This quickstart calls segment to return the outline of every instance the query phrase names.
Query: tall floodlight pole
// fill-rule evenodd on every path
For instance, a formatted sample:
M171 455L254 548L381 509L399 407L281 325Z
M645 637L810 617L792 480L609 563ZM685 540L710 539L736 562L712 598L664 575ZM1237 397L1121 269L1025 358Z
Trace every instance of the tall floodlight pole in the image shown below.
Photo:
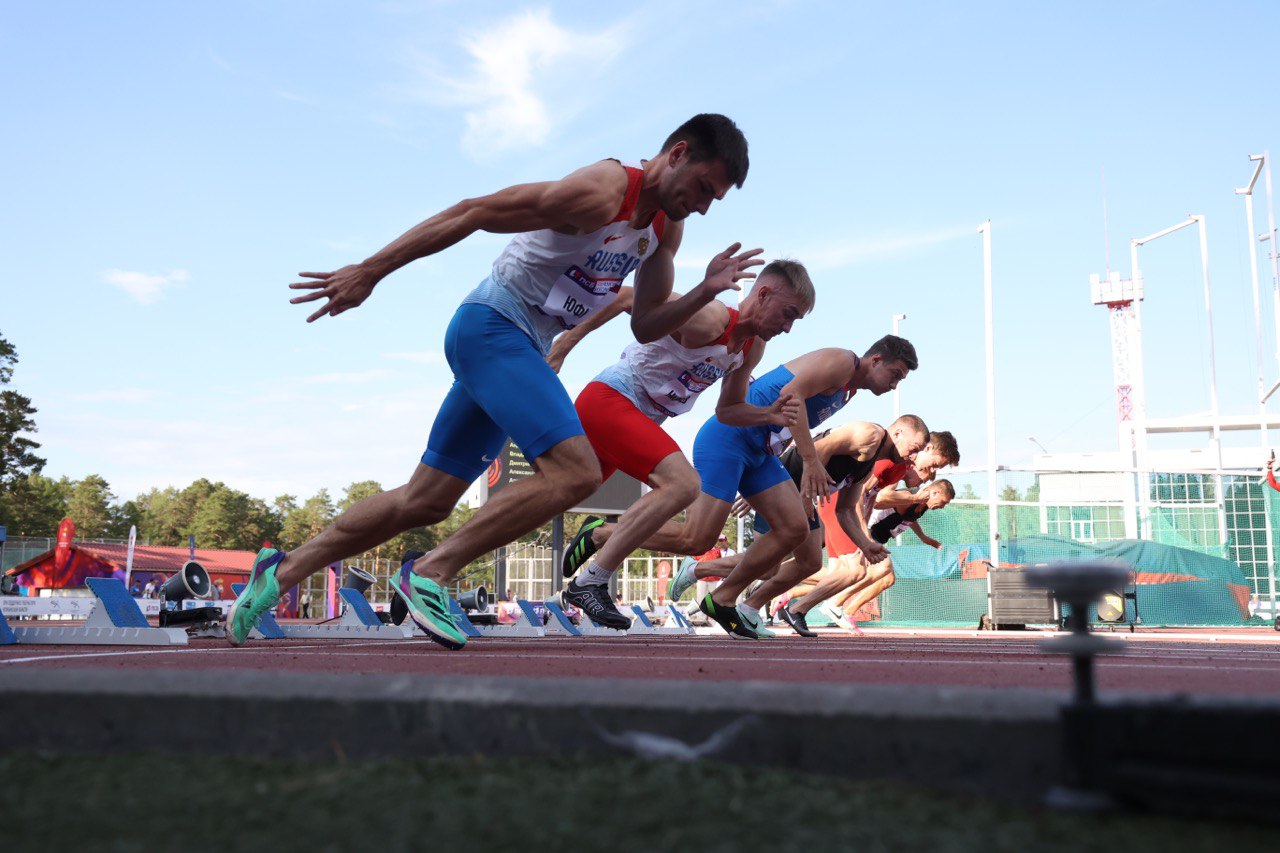
M995 396L993 299L992 280L991 220L987 220L978 230L982 237L983 247L986 375L987 405L987 442L988 490L990 541L990 559L992 568L1000 565L998 545L999 541L997 487Z
M1261 162L1264 168L1264 180L1268 209L1268 230L1265 235L1259 235L1258 240L1269 244L1269 257L1271 261L1273 280L1273 309L1277 334L1277 360L1280 365L1280 246L1275 219L1271 174L1271 161L1268 150L1259 155L1250 155L1250 160Z
M1133 539L1141 536L1138 508L1142 487L1139 462L1143 455L1139 448L1139 438L1145 418L1140 304L1144 297L1142 275L1134 266L1131 279L1122 279L1119 273L1111 271L1104 280L1097 275L1089 277L1093 304L1106 306L1109 313L1113 359L1113 374L1116 396L1116 414L1119 450L1127 455L1133 478L1132 488L1126 491L1124 521L1126 538Z
M1266 408L1267 395L1264 376L1263 357L1262 311L1261 306L1253 205L1253 190L1264 164L1262 155L1250 155L1250 161L1257 164L1246 187L1235 191L1239 195L1244 195L1246 207L1247 245L1249 255L1255 318L1255 329L1257 360L1257 375L1259 398L1259 430L1261 449L1260 458L1265 455L1269 445ZM1259 487L1264 489L1263 502L1263 514L1271 612L1275 614L1276 596L1275 574L1269 569L1274 563L1274 533L1271 523L1270 512L1266 511L1265 487ZM1263 591L1256 588L1255 593L1260 595Z
M1268 444L1266 429L1266 409L1265 400L1266 392L1262 348L1263 343L1262 328L1262 320L1257 253L1254 243L1255 233L1253 202L1253 189L1263 166L1263 162L1258 162L1246 187L1234 190L1236 194L1244 196L1246 213L1247 246L1249 254L1252 290L1255 318L1255 334L1257 357L1257 376L1260 411L1260 421L1261 443L1264 451Z
M1190 215L1186 220L1143 238L1136 238L1131 241L1131 261L1135 277L1137 273L1137 248L1147 243L1192 225L1197 225L1199 229L1202 275L1206 307L1206 320L1208 327L1212 441L1216 462L1215 482L1217 494L1220 543L1226 544L1225 502L1222 493L1222 462L1221 431L1216 380L1215 353L1212 319L1211 292L1208 259L1206 217L1202 215ZM1146 428L1145 419L1139 424L1140 444L1145 462Z
M904 320L909 316L905 313L901 313L892 315L892 333L896 338L899 334L899 325L900 321ZM893 392L893 410L895 421L900 415L900 405L899 390L896 386Z

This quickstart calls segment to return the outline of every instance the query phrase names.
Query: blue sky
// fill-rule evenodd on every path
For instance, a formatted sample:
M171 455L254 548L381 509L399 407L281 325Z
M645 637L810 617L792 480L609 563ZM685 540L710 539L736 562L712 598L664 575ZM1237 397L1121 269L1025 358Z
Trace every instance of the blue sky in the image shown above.
M669 131L695 111L720 111L734 118L750 138L752 169L744 188L687 223L676 287L694 285L710 255L736 240L809 263L818 289L818 310L768 347L767 366L822 345L862 349L888 330L895 312L920 352L921 369L902 385L902 407L959 436L966 466L986 463L980 223L993 221L999 463L1027 465L1034 435L1052 451L1112 450L1117 444L1107 312L1089 303L1088 274L1104 272L1103 172L1113 267L1128 275L1128 242L1198 213L1207 215L1221 410L1255 413L1256 354L1243 203L1233 192L1253 173L1248 154L1280 148L1273 61L1261 35L1275 24L1267 2L965 3L652 2L626 10L598 3L385 2L59 2L5 5L0 15L0 69L6 85L0 243L7 274L0 301L0 331L21 353L13 386L33 399L49 475L104 475L121 498L206 476L266 498L373 479L391 487L411 472L450 377L440 350L455 305L484 275L506 238L483 234L393 274L361 309L309 325L285 288L298 271L332 269L367 256L409 227L457 200L523 181L554 178L602 157L651 157ZM1148 296L1143 308L1149 416L1161 418L1209 409L1198 241L1190 229L1142 249ZM620 323L584 343L567 364L563 380L574 394L628 342ZM1269 265L1261 254L1267 386L1277 379ZM685 448L714 405L709 399L670 427ZM881 421L893 411L890 397L855 401L850 416ZM1255 208L1263 230L1267 205L1260 186Z

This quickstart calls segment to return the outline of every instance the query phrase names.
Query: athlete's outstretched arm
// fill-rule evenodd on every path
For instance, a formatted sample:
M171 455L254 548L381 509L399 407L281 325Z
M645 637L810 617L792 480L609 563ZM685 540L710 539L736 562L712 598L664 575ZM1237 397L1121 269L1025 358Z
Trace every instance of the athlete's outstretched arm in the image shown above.
M922 543L936 549L941 549L942 546L940 542L924 533L918 522L909 522L909 526Z
M886 509L901 510L926 503L927 495L921 496L904 489L899 489L894 485L890 485L880 491L876 496L873 505L875 509Z
M560 180L512 186L489 195L459 202L414 227L366 260L326 273L304 272L300 276L315 280L292 283L290 289L312 291L289 300L295 304L327 299L325 305L308 317L308 322L359 306L385 276L415 260L439 252L480 230L496 233L516 233L549 228L573 228L587 233L606 225L621 207L628 181L625 171L614 161L603 161L577 171Z
M615 299L602 309L590 314L581 323L557 336L552 343L546 360L553 370L558 374L566 357L588 334L604 325L623 312L630 313L632 307L633 289L624 285L619 291Z
M782 394L770 407L759 407L746 402L752 372L761 360L765 347L765 342L757 337L742 365L729 373L722 379L720 396L717 402L716 419L728 426L743 427L769 424L789 428L797 416L800 404L793 396Z
M631 322L633 333L639 342L648 343L672 333L684 324L701 308L725 290L741 290L737 281L754 278L755 274L748 270L764 263L756 257L764 250L757 249L739 253L742 244L736 243L714 257L708 266L705 279L678 300L668 300L674 285L674 257L682 238L683 222L668 222L661 239L652 256L645 260L635 273L635 302Z
M874 479L874 475L869 473L867 477L840 490L837 496L835 511L836 520L842 530L859 549L869 564L881 562L889 556L888 550L872 538L863 513L860 509L862 498L868 487Z
M854 357L849 351L836 348L826 348L800 356L785 364L794 377L781 389L780 397L789 394L799 400L804 401L828 389L839 388L847 384L853 375ZM807 514L814 517L817 499L826 496L835 486L819 457L810 433L811 425L808 420L807 408L802 402L791 429L793 440L803 463L801 493Z

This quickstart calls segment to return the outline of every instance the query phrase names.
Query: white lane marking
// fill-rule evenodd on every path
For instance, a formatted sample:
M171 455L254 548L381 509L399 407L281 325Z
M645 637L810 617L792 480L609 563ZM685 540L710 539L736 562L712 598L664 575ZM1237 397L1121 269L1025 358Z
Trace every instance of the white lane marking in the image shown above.
M749 663L758 662L763 663L819 664L904 664L918 666L942 666L956 664L992 664L990 660L980 658L958 661L914 660L904 661L898 658L826 658L804 657L800 658L774 657L756 659L722 656L700 656L696 658L672 662L700 663L705 662ZM1223 666L1199 665L1124 663L1107 661L1105 669L1170 670L1202 670L1223 671ZM567 660L612 662L621 659L654 662L651 657L638 655L620 656L615 654L598 656L579 654L539 654L534 660ZM1046 664L1067 668L1071 663L1070 658L1053 656L1040 661L1002 661L1000 666L1042 666ZM515 660L510 653L469 651L457 659L485 658ZM1275 673L1280 671L1275 668L1261 667L1233 667L1228 672L1258 672ZM361 653L349 652L329 652L325 656L368 657ZM390 653L386 657L422 659L418 654Z
M271 647L263 645L258 645L239 647L215 647L211 648L195 647L135 650L127 651L93 652L39 655L25 658L0 659L0 664L24 663L53 660L82 659L106 657L124 657L142 655L245 652L250 651L284 651L389 645L399 645L415 641L392 641L342 643L331 643L327 645L300 645Z

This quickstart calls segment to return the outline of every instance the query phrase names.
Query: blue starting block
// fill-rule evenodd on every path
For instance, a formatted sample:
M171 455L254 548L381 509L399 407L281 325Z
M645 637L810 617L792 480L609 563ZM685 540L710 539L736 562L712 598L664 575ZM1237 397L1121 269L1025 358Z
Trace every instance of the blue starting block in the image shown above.
M558 600L554 598L547 600L544 604L552 614L556 622L573 630L572 636L608 636L615 637L627 635L627 631L607 628L593 621L584 612L578 623L574 625Z
M686 622L682 625L668 614L665 624L657 625L650 619L648 614L637 604L633 604L631 608L634 615L632 627L628 633L632 635L686 635L693 632L691 626Z
M567 636L580 637L584 635L574 623L556 600L547 600L544 605L552 617L545 627L547 636Z
M464 609L450 596L449 601L455 624L460 630L470 638L475 638L483 636L475 625L471 622Z
M2 611L0 611L0 645L8 645L17 643L17 639L10 627Z
M345 639L404 640L413 638L414 626L410 624L400 625L384 624L360 591L349 588L342 588L337 591L346 606L337 623L309 625L290 625L278 626L284 637L291 639Z
M159 628L150 626L138 605L129 595L122 581L117 578L87 578L86 582L96 601L83 626L37 626L19 625L11 628L0 614L0 644L128 645L165 646L188 645L188 636L184 629L171 627Z
M668 614L667 619L665 624L669 626L677 626L685 633L692 634L696 633L696 630L682 611L678 608L674 602L669 602L666 606Z

